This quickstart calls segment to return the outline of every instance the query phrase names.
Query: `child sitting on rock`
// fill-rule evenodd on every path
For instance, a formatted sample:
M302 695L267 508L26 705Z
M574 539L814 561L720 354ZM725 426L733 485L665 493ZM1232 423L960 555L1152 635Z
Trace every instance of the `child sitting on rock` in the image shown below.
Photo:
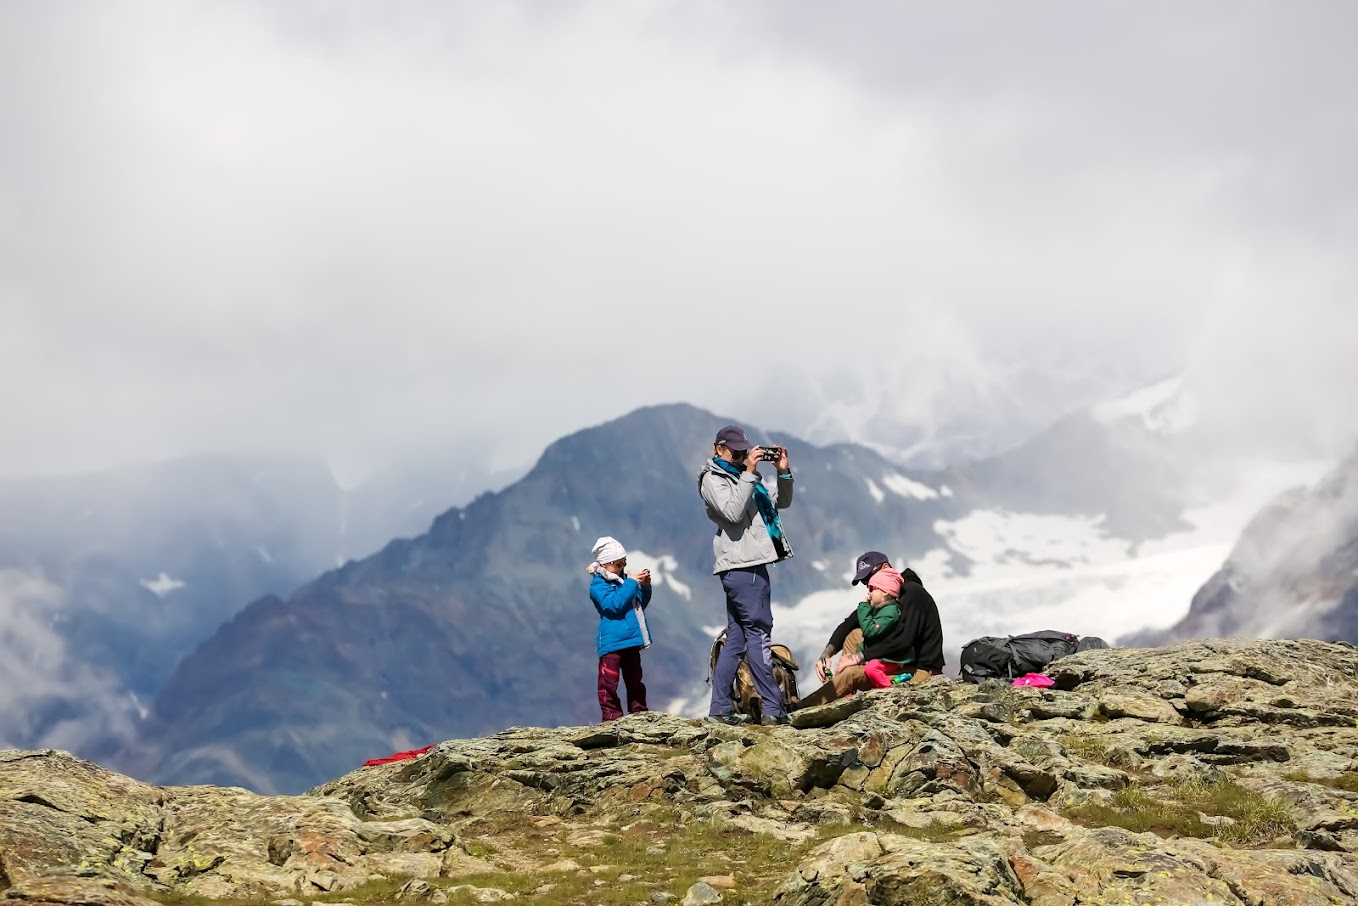
M645 687L642 681L641 650L651 644L645 617L645 610L651 598L651 577L648 569L629 577L624 576L628 553L616 539L606 536L598 539L593 548L593 559L586 571L591 574L590 597L600 618L597 640L599 662L597 686L603 721L613 720L623 716L618 690L620 677L625 683L629 714L648 710Z
M911 682L922 682L942 670L941 632L929 630L937 625L937 611L931 598L918 583L906 583L899 571L883 566L867 580L868 596L835 630L817 663L817 674L825 682L821 689L800 700L799 709L827 703L860 690L884 687L908 674ZM841 652L838 665L831 671L830 659L837 651ZM919 653L937 650L922 658Z

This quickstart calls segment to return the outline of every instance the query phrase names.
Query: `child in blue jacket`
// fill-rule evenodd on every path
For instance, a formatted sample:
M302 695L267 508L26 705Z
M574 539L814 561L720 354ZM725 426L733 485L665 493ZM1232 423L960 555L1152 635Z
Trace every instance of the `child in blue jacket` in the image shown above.
M587 569L591 576L590 597L600 617L597 642L599 660L598 677L598 697L604 722L623 717L618 691L619 678L625 680L629 714L648 710L642 676L640 651L651 644L644 612L651 598L651 577L647 569L631 577L625 577L626 551L616 539L606 536L598 539L593 548L594 559Z

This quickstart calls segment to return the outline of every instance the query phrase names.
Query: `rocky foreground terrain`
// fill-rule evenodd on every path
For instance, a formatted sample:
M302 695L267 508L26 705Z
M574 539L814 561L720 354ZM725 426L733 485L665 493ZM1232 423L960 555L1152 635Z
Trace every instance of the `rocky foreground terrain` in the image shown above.
M417 760L360 769L300 796L272 797L221 787L152 787L57 751L0 751L0 885L7 899L83 906L232 903L561 903L994 904L1330 904L1358 902L1358 650L1340 643L1229 640L1081 653L1053 664L1054 690L968 685L939 678L926 685L873 692L795 715L794 727L732 727L653 713L588 728L513 729L483 739L447 741Z

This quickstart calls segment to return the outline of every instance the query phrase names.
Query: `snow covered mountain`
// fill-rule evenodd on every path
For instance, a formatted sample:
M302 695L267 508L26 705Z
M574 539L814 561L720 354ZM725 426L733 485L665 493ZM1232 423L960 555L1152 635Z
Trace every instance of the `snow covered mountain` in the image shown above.
M1284 637L1355 640L1358 636L1358 454L1357 450L1310 487L1292 489L1276 498L1254 516L1224 562L1194 596L1187 616L1166 629L1131 634L1126 641L1132 644L1159 644L1186 639L1223 636Z

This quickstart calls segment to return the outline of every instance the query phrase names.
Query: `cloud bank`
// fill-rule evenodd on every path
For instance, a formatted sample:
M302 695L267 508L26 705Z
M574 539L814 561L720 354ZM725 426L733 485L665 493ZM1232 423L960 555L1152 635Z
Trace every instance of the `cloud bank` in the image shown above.
M1358 334L1351 251L1358 236L1358 194L1349 163L1358 156L1358 64L1344 42L1358 24L1349 4L1049 4L1010 10L978 5L862 4L851 17L815 4L236 4L149 2L81 7L13 3L0 8L0 370L1 475L64 470L205 451L321 452L350 480L431 449L501 467L524 462L555 436L647 403L682 400L765 423L862 440L927 431L965 409L1029 426L1164 373L1183 371L1230 423L1342 445L1355 429L1343 396L1358 374L1346 340Z
M58 626L62 616L64 593L40 574L16 569L0 569L0 649L7 654L0 661L0 712L6 719L0 730L0 747L51 748L79 751L87 745L115 738L129 738L137 718L135 703L118 678L85 662L62 638Z

